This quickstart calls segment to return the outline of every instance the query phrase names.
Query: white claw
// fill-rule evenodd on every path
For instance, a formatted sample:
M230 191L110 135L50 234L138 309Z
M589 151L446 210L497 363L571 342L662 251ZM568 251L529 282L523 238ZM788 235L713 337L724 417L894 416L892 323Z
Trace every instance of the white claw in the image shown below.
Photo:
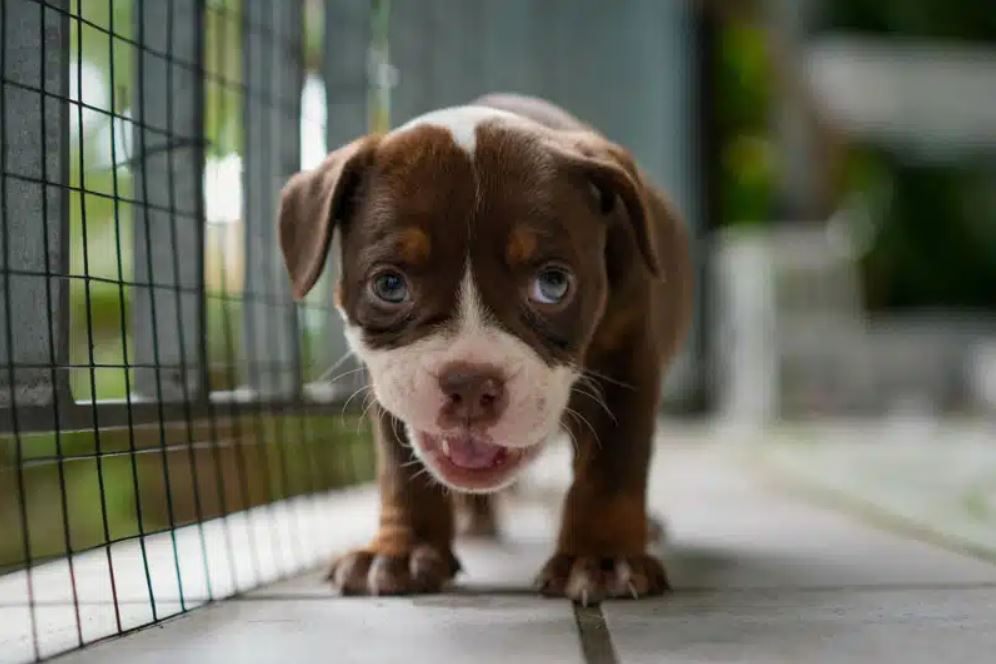
M626 584L633 599L639 599L639 595L635 586L631 580L627 580Z
M442 447L444 455L448 457L450 456L450 451L448 439L444 437L442 440Z

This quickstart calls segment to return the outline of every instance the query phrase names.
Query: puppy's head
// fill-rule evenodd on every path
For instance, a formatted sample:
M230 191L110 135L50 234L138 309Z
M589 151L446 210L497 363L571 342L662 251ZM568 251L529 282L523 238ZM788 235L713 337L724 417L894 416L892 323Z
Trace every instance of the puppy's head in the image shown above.
M506 486L559 427L588 345L607 298L606 241L610 227L621 225L634 240L636 269L658 270L643 191L631 162L621 149L590 133L554 131L512 114L478 107L460 107L426 115L386 135L365 137L332 153L317 170L296 175L284 189L279 216L281 243L296 298L304 297L321 273L334 229L341 236L342 260L337 299L351 347L367 366L377 402L404 424L413 450L438 480L461 491L488 492Z

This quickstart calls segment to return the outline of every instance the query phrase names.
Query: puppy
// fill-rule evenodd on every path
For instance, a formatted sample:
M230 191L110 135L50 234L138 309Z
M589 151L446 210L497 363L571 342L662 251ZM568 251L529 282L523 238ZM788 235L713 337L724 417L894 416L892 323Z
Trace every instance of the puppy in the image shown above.
M507 487L559 431L566 430L574 442L573 481L566 498L556 549L537 579L542 593L590 603L606 597L636 597L663 593L668 583L661 563L647 553L646 486L662 376L687 330L691 298L688 240L681 221L624 150L560 108L541 100L512 95L489 95L470 105L429 112L386 134L365 136L332 152L316 170L295 175L282 190L278 234L295 297L304 298L322 272L334 231L341 242L341 272L335 295L351 349L365 363L376 404L373 416L379 455L380 524L371 545L336 560L329 577L344 594L399 594L437 591L460 570L451 546L455 533L452 492L486 494Z

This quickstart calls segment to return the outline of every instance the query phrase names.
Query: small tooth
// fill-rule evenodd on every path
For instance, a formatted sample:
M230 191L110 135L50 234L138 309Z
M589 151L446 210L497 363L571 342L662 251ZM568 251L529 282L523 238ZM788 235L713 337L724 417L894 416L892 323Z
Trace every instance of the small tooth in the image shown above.
M444 438L442 440L442 447L443 451L446 456L450 456L450 451L448 439Z

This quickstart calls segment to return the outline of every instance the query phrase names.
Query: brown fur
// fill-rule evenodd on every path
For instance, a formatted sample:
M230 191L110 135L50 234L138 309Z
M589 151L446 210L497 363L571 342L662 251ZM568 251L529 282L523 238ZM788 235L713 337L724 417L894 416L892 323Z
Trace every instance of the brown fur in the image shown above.
M574 463L574 482L566 499L557 553L573 556L644 553L647 537L646 482L662 374L685 335L690 322L692 277L686 229L665 197L648 183L626 154L622 156L628 170L643 189L663 279L650 279L643 270L633 269L633 240L626 225L618 225L608 242L611 289L600 322L588 349L584 367L594 375L607 378L598 381L612 417L591 397L577 392L570 406L584 418L571 421L572 435L578 443ZM587 127L563 112L553 120L545 102L507 95L482 99L495 107L529 116L555 127L583 130ZM566 582L563 578L544 580L554 591ZM562 573L571 575L570 567Z
M662 566L644 552L647 545L646 485L662 375L685 335L691 312L691 275L686 232L665 197L650 185L628 154L564 111L542 100L496 94L477 102L516 113L550 129L527 138L491 125L478 126L475 161L454 145L447 130L425 125L386 139L371 136L336 151L316 173L296 176L284 193L281 210L281 241L297 296L303 296L317 277L334 225L342 231L343 265L341 305L352 323L363 327L366 343L377 349L407 345L445 324L456 310L458 287L468 246L481 299L495 318L551 364L569 362L584 368L589 389L574 392L567 423L576 442L574 481L566 499L557 550L540 576L544 592L588 599L619 593L620 562L632 573L626 593L651 594L667 588ZM376 418L380 465L381 530L370 546L337 562L331 574L343 592L408 592L438 589L459 569L450 549L454 533L453 503L440 488L417 476L423 466L412 461L399 423L379 407ZM586 288L562 308L549 308L539 322L523 311L508 286L522 283L545 255L569 255ZM418 293L411 306L385 309L364 294L369 274L382 261L402 262ZM474 507L482 515L490 512L484 500ZM615 561L615 573L604 570L606 560Z
M537 247L537 238L535 233L527 228L523 227L515 227L510 234L506 248L506 258L509 263L516 264L528 262L535 254Z
M411 265L425 264L430 258L431 250L430 252L431 243L428 235L422 230L418 228L412 228L400 234L398 238L397 255L404 262Z

